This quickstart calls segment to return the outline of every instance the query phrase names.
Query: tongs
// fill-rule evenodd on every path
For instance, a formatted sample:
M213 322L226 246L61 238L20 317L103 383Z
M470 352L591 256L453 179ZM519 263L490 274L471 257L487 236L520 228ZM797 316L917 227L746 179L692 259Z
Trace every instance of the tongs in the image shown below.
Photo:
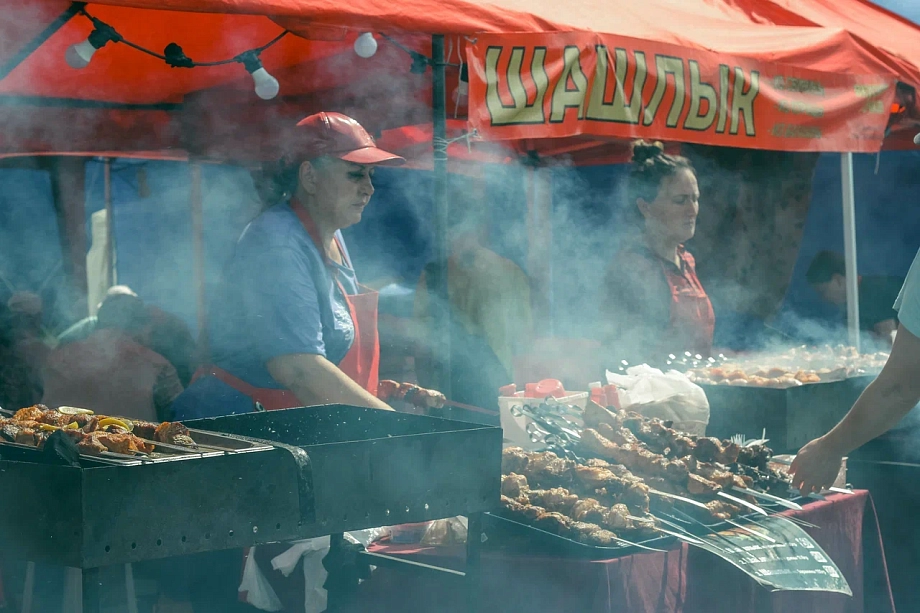
M530 419L525 429L532 442L545 444L551 450L562 456L576 461L581 460L572 450L581 440L580 425L567 416L574 414L566 405L558 404L550 404L545 402L537 407L526 405L520 407L516 406L511 408L511 414L515 417L526 417ZM554 411L557 407L563 409L558 412Z

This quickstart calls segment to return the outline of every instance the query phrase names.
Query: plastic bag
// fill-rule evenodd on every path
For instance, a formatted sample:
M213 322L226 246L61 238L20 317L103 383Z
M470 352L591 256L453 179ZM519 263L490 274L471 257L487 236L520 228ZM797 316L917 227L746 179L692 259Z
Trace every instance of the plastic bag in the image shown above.
M421 541L421 544L433 546L439 546L459 544L465 544L467 539L467 518L460 516L451 518L432 521Z
M617 395L622 409L636 412L646 417L674 422L673 427L678 430L697 435L704 436L710 413L709 402L702 388L691 382L686 375L673 370L666 373L646 365L630 367L624 375L613 373L608 370L606 374L608 383L617 386Z
M255 561L255 547L252 547L246 558L242 580L239 591L246 593L246 602L255 607L264 611L275 612L280 611L284 608L277 595Z

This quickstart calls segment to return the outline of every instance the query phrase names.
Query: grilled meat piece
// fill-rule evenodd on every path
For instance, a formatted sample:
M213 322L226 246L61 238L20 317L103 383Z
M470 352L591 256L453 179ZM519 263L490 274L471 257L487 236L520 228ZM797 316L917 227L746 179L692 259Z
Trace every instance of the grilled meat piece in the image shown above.
M514 473L502 476L501 494L515 500L519 499L529 487L526 477Z
M563 488L553 488L546 490L529 490L527 494L532 503L554 512L569 513L575 504L579 500L577 495L572 494L567 490Z
M40 422L43 415L49 409L44 405L35 405L30 407L19 409L14 415L12 419L16 421L27 421Z
M734 464L737 460L741 450L741 446L736 443L730 442L723 442L722 450L716 459L717 462L727 465Z
M685 479L688 472L686 464L680 460L670 460L652 452L640 445L620 446L612 442L603 435L603 431L609 431L610 427L602 423L598 430L587 428L582 433L582 444L589 453L595 454L622 464L634 473L644 477L655 475L662 476L675 480Z
M738 464L752 467L762 471L767 469L769 461L773 454L771 449L763 445L744 446L740 449L736 460Z
M573 520L598 524L602 522L604 518L604 513L607 509L596 500L591 498L586 498L578 501L574 504L570 514Z
M533 522L534 527L561 536L565 537L574 521L559 512L547 512L538 516Z
M134 426L133 433L138 437L150 440L154 440L156 431L162 424L144 421L133 421ZM168 441L160 441L164 443Z
M696 474L689 474L687 482L687 489L690 494L698 496L712 496L717 495L720 490L721 492L721 486L714 482L704 478Z
M626 530L632 527L632 522L628 519L629 511L625 505L621 504L617 504L606 511L605 515L603 525L615 532Z
M502 450L502 465L501 469L503 474L511 474L509 473L523 474L529 462L530 454L519 447L509 447Z
M81 438L77 443L77 448L81 454L92 455L99 455L109 450L107 446L98 439L99 433L91 433Z
M162 422L155 430L153 440L169 444L188 446L197 446L190 436L189 428L178 422Z
M90 435L95 437L101 443L110 451L117 453L132 455L135 452L150 453L153 449L135 436L131 434L119 434L104 432L97 432Z
M705 462L710 462L715 461L717 457L721 454L722 450L719 439L709 437L701 437L696 440L695 448L692 450L692 455L699 460Z
M618 544L617 536L612 531L601 529L591 533L588 542L596 546L605 547L611 547Z

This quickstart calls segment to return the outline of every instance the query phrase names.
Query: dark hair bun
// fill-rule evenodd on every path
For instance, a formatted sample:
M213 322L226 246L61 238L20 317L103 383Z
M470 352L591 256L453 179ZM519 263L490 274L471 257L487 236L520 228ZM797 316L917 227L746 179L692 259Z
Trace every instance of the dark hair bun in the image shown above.
M650 142L642 140L633 141L632 148L632 163L641 165L649 160L652 160L664 154L664 146L660 141Z

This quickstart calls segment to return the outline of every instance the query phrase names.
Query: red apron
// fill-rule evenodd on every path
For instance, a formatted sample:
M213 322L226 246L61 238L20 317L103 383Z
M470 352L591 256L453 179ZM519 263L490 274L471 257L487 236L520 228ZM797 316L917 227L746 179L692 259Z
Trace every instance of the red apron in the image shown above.
M370 393L376 396L378 387L380 346L377 326L378 294L360 285L361 293L352 296L346 293L331 262L327 261L327 266L347 304L354 328L354 339L351 347L338 366L349 377ZM283 389L257 388L216 366L210 365L199 369L193 380L205 375L212 375L229 386L251 398L266 410L272 410L305 406L291 391ZM321 253L325 254L316 226L306 209L298 203L292 201L290 206ZM344 249L336 237L336 242L347 266L352 266Z
M672 351L676 348L706 357L711 356L715 319L711 303L695 272L695 262L692 256L681 248L678 254L682 264L680 272L663 260L662 267L671 292L670 319L669 329L666 335L667 350Z

